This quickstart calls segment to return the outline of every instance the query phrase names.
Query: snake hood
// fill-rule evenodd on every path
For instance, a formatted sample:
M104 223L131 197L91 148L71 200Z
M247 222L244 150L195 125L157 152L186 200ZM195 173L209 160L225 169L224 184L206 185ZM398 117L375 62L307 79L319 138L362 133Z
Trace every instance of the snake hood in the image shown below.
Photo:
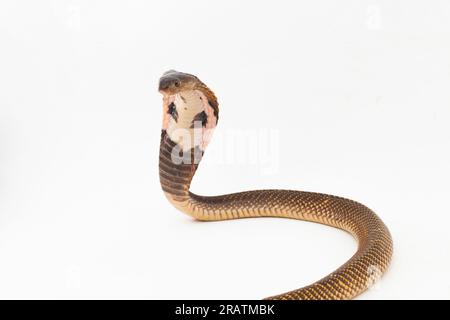
M163 94L163 120L162 129L166 131L170 138L180 146L185 151L198 147L204 152L212 136L213 130L217 124L219 111L217 99L213 92L202 82L194 75L173 70L169 70L163 74L159 81L158 91Z

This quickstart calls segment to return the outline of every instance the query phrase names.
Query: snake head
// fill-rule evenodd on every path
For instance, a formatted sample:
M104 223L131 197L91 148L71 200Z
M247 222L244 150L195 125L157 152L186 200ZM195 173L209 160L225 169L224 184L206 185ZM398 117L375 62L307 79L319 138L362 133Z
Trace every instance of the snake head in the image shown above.
M194 90L198 87L205 85L195 76L187 73L179 72L175 70L169 70L162 75L159 81L159 85L158 89L162 94L167 95L173 95L183 91Z

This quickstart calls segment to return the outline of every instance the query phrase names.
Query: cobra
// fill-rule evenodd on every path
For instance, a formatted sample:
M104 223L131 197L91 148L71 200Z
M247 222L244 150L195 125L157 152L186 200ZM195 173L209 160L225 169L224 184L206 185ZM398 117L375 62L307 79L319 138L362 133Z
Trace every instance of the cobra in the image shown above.
M358 202L331 195L309 192L285 190L256 190L216 196L200 196L189 191L191 182L217 123L219 115L219 109L216 95L198 78L191 74L170 70L163 74L159 81L159 91L163 96L163 120L160 147L159 164L160 183L166 197L176 208L198 220L209 221L256 217L277 217L311 221L335 227L349 232L358 241L358 249L349 261L327 276L308 286L270 297L265 299L351 299L367 289L385 272L392 258L393 244L389 230L378 216L371 210Z

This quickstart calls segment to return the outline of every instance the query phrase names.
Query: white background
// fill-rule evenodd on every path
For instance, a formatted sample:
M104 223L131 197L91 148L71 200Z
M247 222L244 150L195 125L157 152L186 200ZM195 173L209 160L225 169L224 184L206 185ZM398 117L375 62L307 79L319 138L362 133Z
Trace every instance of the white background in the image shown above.
M224 139L212 140L192 187L194 192L210 195L259 188L285 188L324 192L352 198L372 207L391 229L395 243L395 254L391 268L378 286L359 297L363 299L450 298L449 138L450 102L450 3L446 1L221 1L4 1L0 1L0 298L261 298L310 284L344 263L356 249L356 242L344 232L317 224L279 219L256 219L211 223L196 222L172 208L159 189L158 158L161 118L161 98L156 89L159 75L172 68L196 74L216 92L221 108L217 137L231 130L272 130L279 138L270 146L276 170L262 171L263 159L254 162L220 161L212 156L224 148Z

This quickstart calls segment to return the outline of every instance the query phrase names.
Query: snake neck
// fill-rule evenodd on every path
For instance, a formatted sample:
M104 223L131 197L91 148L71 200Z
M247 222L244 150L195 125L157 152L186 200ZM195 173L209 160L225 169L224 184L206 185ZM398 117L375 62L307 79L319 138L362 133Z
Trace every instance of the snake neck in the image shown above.
M198 146L189 150L185 151L176 143L172 141L166 130L162 130L161 135L159 162L159 169L160 183L166 197L175 207L183 211L188 204L190 199L190 194L189 190L192 179L198 167L198 165L203 155L203 151Z

